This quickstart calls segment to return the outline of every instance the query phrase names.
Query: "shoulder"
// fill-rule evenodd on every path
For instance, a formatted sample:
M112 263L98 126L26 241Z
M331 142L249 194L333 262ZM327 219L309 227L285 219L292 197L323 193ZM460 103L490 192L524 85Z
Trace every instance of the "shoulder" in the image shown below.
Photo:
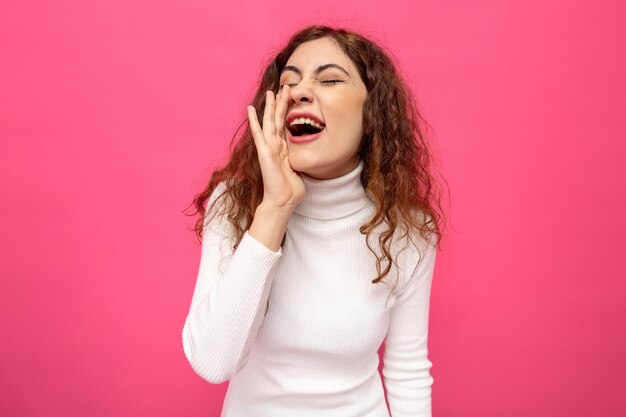
M213 203L219 199L229 196L227 192L232 186L235 182L232 178L227 180L223 180L218 183L212 192L210 196L208 201L207 210L210 208Z
M437 235L434 233L424 235L418 230L412 229L407 232L405 227L398 227L394 235L394 252L396 255L396 261L398 273L398 283L397 288L400 292L412 279L419 279L420 271L426 270L432 267L437 251ZM420 224L428 224L427 222L433 220L422 212L416 213L420 220Z
M233 197L233 187L236 186L236 180L232 179L227 179L219 182L212 191L208 199L205 209L205 218L207 222L216 217L224 217L237 203Z
M218 263L220 270L232 256L237 240L237 231L234 225L229 218L229 212L233 201L228 192L229 187L233 182L229 180L219 182L209 197L205 213L202 243L203 249L203 253L207 253L207 257L214 257L213 260Z
M205 220L204 225L205 229L220 230L222 233L233 234L234 228L229 219L229 213L235 202L231 196L229 191L234 183L234 180L228 179L219 182L211 193L205 208Z

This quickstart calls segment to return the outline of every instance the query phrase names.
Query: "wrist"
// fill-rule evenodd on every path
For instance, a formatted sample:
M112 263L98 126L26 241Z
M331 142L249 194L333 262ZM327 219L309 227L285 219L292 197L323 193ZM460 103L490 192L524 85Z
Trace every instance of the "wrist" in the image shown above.
M274 216L284 216L288 218L290 217L296 205L285 204L281 205L282 204L276 204L266 201L262 201L256 209L256 213L262 212L264 214L270 214Z
M257 208L251 225L248 231L251 236L271 250L276 252L280 247L282 241L292 212L292 210L286 207L280 207L260 204Z

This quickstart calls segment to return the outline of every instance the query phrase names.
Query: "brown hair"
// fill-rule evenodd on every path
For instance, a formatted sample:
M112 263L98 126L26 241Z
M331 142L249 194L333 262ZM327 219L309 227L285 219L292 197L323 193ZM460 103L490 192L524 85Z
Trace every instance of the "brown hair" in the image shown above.
M428 126L421 116L414 98L386 52L372 41L352 31L317 25L302 29L295 34L264 70L252 103L258 114L258 119L263 120L266 90L278 91L281 71L296 48L306 42L325 37L334 39L356 66L368 92L364 108L364 133L358 154L365 164L360 178L366 191L373 199L376 209L374 216L360 227L360 233L366 235L367 246L376 257L377 276L371 283L378 283L387 275L395 262L390 247L397 227L404 231L401 238L410 235L411 230L417 230L422 237L429 240L436 234L436 245L440 248L444 219L441 207L441 196L431 172L432 158L425 132ZM239 127L231 143L231 155L226 165L214 171L205 189L194 197L192 204L196 210L192 215L199 214L194 229L201 242L206 210L212 211L219 198L205 210L204 205L220 182L230 180L222 197L227 196L229 203L221 204L222 214L226 214L235 231L237 245L251 225L255 211L263 196L263 184L255 144L246 119ZM382 252L382 258L370 247L369 235L383 223L387 226L379 236L379 246ZM244 129L233 147L233 142L244 125Z

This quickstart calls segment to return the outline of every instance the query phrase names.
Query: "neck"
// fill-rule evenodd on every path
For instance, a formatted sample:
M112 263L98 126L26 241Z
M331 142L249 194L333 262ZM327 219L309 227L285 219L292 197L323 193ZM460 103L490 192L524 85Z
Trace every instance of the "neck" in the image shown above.
M361 181L361 175L364 165L362 161L359 161L355 168L349 172L336 178L324 180L318 179L303 175L302 177L306 190L305 198L295 207L294 212L302 216L318 219L329 220L347 216L362 209L369 201Z

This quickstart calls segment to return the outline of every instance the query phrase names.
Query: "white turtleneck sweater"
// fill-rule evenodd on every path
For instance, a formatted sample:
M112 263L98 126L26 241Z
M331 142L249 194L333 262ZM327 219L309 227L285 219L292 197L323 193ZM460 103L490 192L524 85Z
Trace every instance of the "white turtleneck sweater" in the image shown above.
M341 177L329 180L317 180L304 176L306 194L290 218L283 246L275 253L246 232L237 247L233 250L233 229L224 217L215 217L204 230L200 266L190 310L182 331L184 353L197 374L213 384L230 380L221 417L431 417L431 363L427 357L427 339L430 293L436 250L422 239L414 245L393 244L398 266L383 280L389 284L371 284L377 276L374 258L358 228L372 217L374 207L359 179L364 165L361 161L356 169ZM379 357L377 352L384 339L383 373L389 409L387 409L381 377L378 371ZM211 203L225 188L221 183L210 198ZM378 251L378 239L374 234L371 246ZM386 300L397 278L397 286Z

